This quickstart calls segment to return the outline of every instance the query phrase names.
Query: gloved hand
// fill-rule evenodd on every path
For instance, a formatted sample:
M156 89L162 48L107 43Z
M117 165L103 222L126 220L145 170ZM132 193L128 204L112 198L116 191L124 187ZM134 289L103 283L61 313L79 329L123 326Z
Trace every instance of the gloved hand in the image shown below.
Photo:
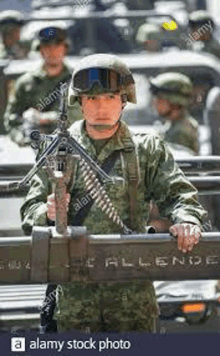
M201 228L197 225L196 225L189 223L182 223L180 224L176 224L170 227L169 230L172 235L172 236L177 237L178 241L178 249L185 253L192 250L194 246L194 245L198 244L200 236L201 236Z

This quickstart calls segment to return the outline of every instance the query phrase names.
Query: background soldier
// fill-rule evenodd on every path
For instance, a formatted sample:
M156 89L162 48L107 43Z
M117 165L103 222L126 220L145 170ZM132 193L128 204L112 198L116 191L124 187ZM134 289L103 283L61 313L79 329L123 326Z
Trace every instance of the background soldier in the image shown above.
M213 34L215 29L215 25L213 20L207 11L203 10L193 11L189 16L189 24L190 34L187 34L187 41L189 46L192 50L196 50L206 52L214 55L218 58L220 58L220 46L219 42L215 39Z
M61 95L61 85L70 81L72 70L65 64L64 60L68 50L69 44L65 30L58 27L48 27L42 29L38 34L38 38L35 43L36 49L38 49L43 59L43 64L33 72L26 73L17 80L15 87L15 93L11 95L4 117L4 122L6 130L10 135L11 139L20 145L30 144L30 140L29 136L31 131L37 128L42 133L48 134L53 132L56 127L56 123L59 113L59 99ZM73 123L76 120L82 117L81 111L78 104L71 108L69 115L69 123Z
M24 23L24 18L22 14L18 11L12 10L7 10L0 13L0 31L2 39L2 43L0 45L0 59L22 59L26 57L29 50L27 46L26 46L20 42L20 32L22 27Z
M160 38L162 33L160 28L158 25L154 24L145 23L139 27L136 37L136 41L142 45L146 51L151 52L159 52L160 50Z
M126 65L113 55L96 54L86 57L79 62L73 74L69 94L69 101L72 105L77 99L82 107L84 119L73 124L69 130L76 139L98 163L107 167L110 175L123 177L124 185L106 185L105 189L112 204L119 214L123 222L134 231L145 232L147 222L149 214L149 202L153 196L163 214L169 217L174 225L170 228L170 232L178 238L178 248L184 252L191 251L194 245L198 243L202 221L206 213L196 199L197 191L188 181L175 163L171 154L164 143L157 137L147 134L131 134L127 126L120 118L127 101L136 103L135 87L133 77ZM63 286L63 293L59 301L61 313L57 315L60 330L67 330L74 329L95 331L155 331L155 320L158 315L158 309L154 289L151 281L132 281L124 284L92 284L76 283ZM108 204L108 199L100 201L95 195L91 198L94 203L80 208L76 202L82 200L87 192L85 172L78 165L74 179L74 185L71 191L66 193L66 205L68 212L68 225L85 225L92 234L103 234L120 233L121 229L117 223L112 218L112 207L104 213L105 204ZM55 202L51 184L45 171L41 169L32 180L31 187L21 211L24 231L28 234L34 225L46 225L55 220Z
M187 110L187 106L189 106L191 95L192 97L192 83L188 77L180 73L170 72L161 74L150 80L150 89L153 95L153 100L152 102L160 116L167 120L164 129L164 139L168 142L175 143L186 147L198 154L199 150L198 124L196 120L192 118Z

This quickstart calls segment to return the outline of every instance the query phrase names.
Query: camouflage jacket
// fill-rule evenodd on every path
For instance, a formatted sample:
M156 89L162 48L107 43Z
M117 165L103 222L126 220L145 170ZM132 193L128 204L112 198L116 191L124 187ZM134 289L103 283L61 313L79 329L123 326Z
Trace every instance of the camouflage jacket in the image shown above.
M194 118L190 116L188 112L186 112L183 118L172 122L169 128L165 133L164 140L168 142L175 143L186 147L197 153L199 152L199 135L198 130L199 126L197 122Z
M105 188L113 205L117 210L123 222L129 226L129 196L128 192L129 186L128 168L130 162L126 161L126 151L136 149L138 154L140 173L140 179L138 187L137 196L136 210L139 232L144 232L149 216L149 203L151 199L154 199L160 210L161 215L168 217L173 223L192 222L201 226L206 213L197 200L197 191L186 178L175 162L172 155L164 142L159 137L148 134L131 134L126 124L122 121L118 131L110 138L102 149L97 157L95 148L87 134L82 120L73 124L70 129L71 135L87 150L88 154L100 164L115 150L120 150L120 153L115 163L113 168L109 174L115 176L124 177L124 185L106 185ZM46 205L47 197L52 192L51 183L48 179L47 173L42 168L32 179L31 186L25 201L21 209L22 227L27 234L31 233L31 228L35 225L46 226L48 222L46 213L47 209ZM89 231L95 234L108 233L118 233L121 229L106 215L94 203L83 223ZM79 209L85 204L85 200L90 199L87 193L81 170L79 166L77 166L75 177L75 183L70 191L71 197L68 214L68 221L69 225L74 224L74 217Z
M3 43L0 43L0 59L23 59L27 57L28 49L25 45L20 42L19 42L14 45L14 46L10 48L6 48Z
M68 83L71 77L72 70L65 65L64 66L64 71L57 77L48 77L45 70L42 66L32 72L27 73L23 75L16 81L14 93L10 96L4 117L4 124L7 131L15 142L22 140L21 127L24 121L22 118L22 114L29 108L34 108L42 112L58 112L59 110L60 87L59 83ZM82 118L81 109L77 101L77 103L69 109L69 125L70 125L77 120ZM51 133L56 127L56 123L52 123L45 127L46 133Z

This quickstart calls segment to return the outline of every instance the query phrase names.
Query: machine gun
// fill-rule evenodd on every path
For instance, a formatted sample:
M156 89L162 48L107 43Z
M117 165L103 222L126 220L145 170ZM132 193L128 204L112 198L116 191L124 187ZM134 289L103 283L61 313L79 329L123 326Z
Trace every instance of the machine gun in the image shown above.
M168 234L136 234L128 229L123 223L109 200L104 187L101 183L108 184L123 184L119 178L113 178L106 174L70 134L67 128L66 101L66 92L62 91L62 99L58 127L54 135L41 135L36 130L32 134L36 147L43 148L36 163L26 176L20 181L1 183L0 192L15 191L24 188L41 166L45 165L54 183L54 187L56 206L56 217L55 227L33 227L32 236L0 238L0 283L38 283L47 282L58 283L74 281L85 281L90 282L111 281L118 282L135 278L140 279L168 280L198 278L203 279L219 277L220 255L219 249L220 233L216 232L203 234L199 244L191 252L186 255L177 250L176 240ZM67 226L67 215L62 198L69 185L74 183L72 173L76 166L76 161L80 164L87 187L93 187L92 192L94 199L105 200L107 205L106 211L111 213L111 217L121 227L122 233L118 235L88 235L85 227L79 226Z
M54 183L54 187L56 206L56 231L60 234L68 234L67 229L67 217L64 198L67 187L73 177L73 173L78 160L80 167L83 172L86 188L90 187L90 194L95 201L101 201L105 203L101 210L108 215L115 222L119 225L123 233L127 234L131 232L124 224L120 218L116 210L112 205L103 185L100 183L123 184L122 178L117 177L113 178L108 175L87 153L83 147L72 137L67 129L67 89L65 85L61 85L61 91L62 93L60 109L60 116L57 129L54 135L42 135L36 130L31 133L31 138L34 142L35 148L40 148L42 142L50 141L39 157L36 163L26 176L20 181L10 182L6 184L4 183L0 185L0 192L17 190L21 189L27 185L40 168L46 164L47 172Z

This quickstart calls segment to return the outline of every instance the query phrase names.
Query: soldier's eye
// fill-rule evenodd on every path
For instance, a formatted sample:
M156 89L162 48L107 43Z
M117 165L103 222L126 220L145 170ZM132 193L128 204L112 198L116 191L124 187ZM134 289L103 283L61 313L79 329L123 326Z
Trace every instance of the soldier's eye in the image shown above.
M96 96L91 96L87 98L89 98L89 100L95 100L96 98Z
M113 94L109 94L109 98L112 99L116 98L115 97L115 95Z

